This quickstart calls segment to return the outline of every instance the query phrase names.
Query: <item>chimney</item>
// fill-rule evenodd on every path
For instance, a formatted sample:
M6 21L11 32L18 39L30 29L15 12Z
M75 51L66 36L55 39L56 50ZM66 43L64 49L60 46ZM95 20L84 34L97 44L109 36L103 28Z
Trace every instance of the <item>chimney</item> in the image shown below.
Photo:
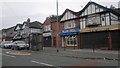
M28 22L30 23L30 18L28 18L27 21Z

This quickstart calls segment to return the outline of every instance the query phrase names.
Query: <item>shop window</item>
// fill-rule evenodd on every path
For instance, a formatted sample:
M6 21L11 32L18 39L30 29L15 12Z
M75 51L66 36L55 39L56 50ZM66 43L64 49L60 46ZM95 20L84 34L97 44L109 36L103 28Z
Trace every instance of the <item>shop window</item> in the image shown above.
M68 42L66 43L68 47L69 46L73 46L77 44L76 36L71 36L67 37L66 41Z

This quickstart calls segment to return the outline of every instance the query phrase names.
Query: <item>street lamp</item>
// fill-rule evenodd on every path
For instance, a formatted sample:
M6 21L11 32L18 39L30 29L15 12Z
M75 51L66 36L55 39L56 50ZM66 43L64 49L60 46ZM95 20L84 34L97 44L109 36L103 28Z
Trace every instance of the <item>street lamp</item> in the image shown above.
M56 1L56 5L57 15L57 52L59 52L59 42L58 40L59 36L58 38L59 34L59 29L58 16L58 0Z

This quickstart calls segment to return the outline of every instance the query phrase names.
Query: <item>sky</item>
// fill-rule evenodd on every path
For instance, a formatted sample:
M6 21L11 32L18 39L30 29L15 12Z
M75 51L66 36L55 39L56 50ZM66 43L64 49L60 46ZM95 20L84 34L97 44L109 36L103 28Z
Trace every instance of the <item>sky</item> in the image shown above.
M0 29L7 28L9 28L16 25L17 24L21 24L29 18L32 20L30 21L38 21L42 23L45 21L46 17L47 17L54 14L55 15L57 14L56 9L56 0L1 0L0 3ZM83 9L81 8L85 8L84 7L90 0L62 0L58 0L58 14L61 15L67 8L72 10L76 12L78 12L79 11ZM116 7L118 7L118 4L119 0L92 0L91 1L95 2L104 6L110 7L110 5L112 5Z

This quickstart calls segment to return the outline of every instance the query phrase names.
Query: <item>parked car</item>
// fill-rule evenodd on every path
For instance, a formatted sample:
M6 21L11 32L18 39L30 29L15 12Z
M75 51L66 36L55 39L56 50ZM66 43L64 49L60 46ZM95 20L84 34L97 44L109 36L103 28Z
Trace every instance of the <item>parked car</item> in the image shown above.
M9 48L10 49L12 47L13 43L12 41L3 41L5 42L1 42L1 48Z
M17 41L13 42L15 44L13 45L12 45L11 49L13 50L17 49L15 50L27 49L28 51L29 47L29 44L27 44L23 41Z

